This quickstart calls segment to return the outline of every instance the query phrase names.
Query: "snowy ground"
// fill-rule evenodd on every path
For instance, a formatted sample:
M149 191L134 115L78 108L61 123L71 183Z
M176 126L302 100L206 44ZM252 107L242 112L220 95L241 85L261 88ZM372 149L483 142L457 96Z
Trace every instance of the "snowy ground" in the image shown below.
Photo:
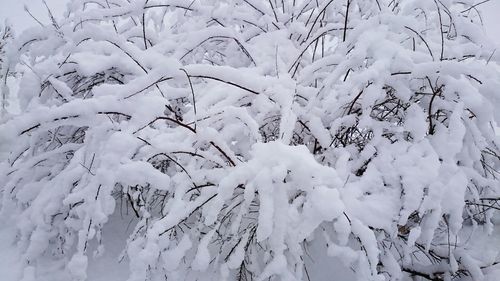
M91 257L89 261L88 274L88 281L126 281L129 274L128 264L128 260L120 260L121 253L130 231L133 227L133 218L129 216L123 216L117 213L112 217L103 234L103 242L105 249L103 255L99 257ZM2 281L15 281L19 280L23 273L20 271L19 254L16 250L14 243L15 236L13 230L14 221L1 220L0 237L0 275ZM308 257L306 264L310 280L319 281L341 280L346 281L355 280L355 275L349 268L343 267L340 260L325 255L323 256ZM482 248L476 254L478 258L483 258L488 257L493 260L500 249L500 230L487 237L478 237L470 228L464 238L473 241L481 241ZM500 264L490 268L484 281L496 281L500 280ZM308 252L312 252L319 253L321 248L327 246L318 243L309 246ZM54 276L47 276L43 280L39 279L35 280L26 279L22 281L66 281L63 276L62 279L54 279ZM92 245L89 252L95 251L97 245Z
M128 266L128 262L125 260L120 261L121 252L125 245L129 233L133 228L133 218L116 214L111 219L103 233L103 243L105 246L102 256L89 258L88 281L120 281L127 280L129 273ZM17 251L14 243L15 237L14 227L16 222L8 219L3 219L0 221L1 225L0 230L0 280L5 281L18 281L24 275L20 268L21 264L19 262L20 255ZM26 279L22 281L65 281L63 277L59 278L52 276L45 276L45 278L39 276L37 280ZM89 253L96 251L96 245L91 245Z

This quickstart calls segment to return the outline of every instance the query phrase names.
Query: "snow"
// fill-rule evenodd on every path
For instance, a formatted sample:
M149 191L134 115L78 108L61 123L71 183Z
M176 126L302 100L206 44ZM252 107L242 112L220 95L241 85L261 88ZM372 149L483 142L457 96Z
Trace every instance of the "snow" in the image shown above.
M496 44L488 38L472 0L422 1L299 1L196 1L190 4L179 0L94 1L73 0L64 16L56 5L56 23L38 13L43 23L16 27L15 38L7 43L6 61L0 63L0 78L12 72L7 80L13 100L0 117L0 223L7 226L0 229L0 275L8 281L27 280L232 280L249 278L259 280L328 280L332 275L344 280L408 280L429 275L451 280L494 280L498 275L499 244L498 214L500 141L494 129L500 123L499 66ZM45 13L30 3L30 9ZM484 21L492 27L491 15Z

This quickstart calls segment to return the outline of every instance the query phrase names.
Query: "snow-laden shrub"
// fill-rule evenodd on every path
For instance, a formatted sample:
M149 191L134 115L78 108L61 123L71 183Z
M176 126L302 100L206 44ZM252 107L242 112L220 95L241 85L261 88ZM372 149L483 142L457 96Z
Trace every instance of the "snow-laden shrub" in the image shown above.
M7 109L9 96L9 89L7 86L7 80L11 71L9 68L8 51L8 44L12 41L13 35L12 29L8 23L3 24L5 25L0 25L0 106L1 104L0 113L0 122L3 116L7 113Z
M484 270L499 261L476 256L474 242L464 235L466 229L490 233L496 228L493 218L499 202L499 140L494 131L500 119L500 81L492 46L484 36L474 0L316 0L231 0L93 0L73 0L63 20L25 31L16 41L24 71L18 94L23 112L0 125L1 146L9 148L10 156L1 163L2 215L17 218L19 245L27 269L25 275L62 270L68 280L85 280L90 243L98 242L118 202L125 202L138 219L124 252L131 271L130 280L308 280L305 260L318 254L307 250L311 244L321 243L321 250L352 268L359 280L403 280L411 276L432 280L483 279Z

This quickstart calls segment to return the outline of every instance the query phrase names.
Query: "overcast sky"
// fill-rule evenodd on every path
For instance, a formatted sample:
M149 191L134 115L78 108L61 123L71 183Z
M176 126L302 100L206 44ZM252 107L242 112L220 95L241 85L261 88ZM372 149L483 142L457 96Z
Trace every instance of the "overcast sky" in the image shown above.
M484 23L487 28L488 33L492 39L500 45L500 0L492 0L487 3L483 4L482 8L483 12L483 19Z
M24 5L26 5L32 14L40 20L47 23L47 13L42 1L43 0L0 0L0 19L1 23L6 17L20 30L36 23L24 10ZM500 0L491 0L487 3L481 5L483 12L483 19L489 34L499 45L500 43ZM70 0L46 0L47 3L56 15L61 15L65 8L66 4ZM479 3L481 0L477 0Z
M43 0L0 0L0 19L2 23L6 18L18 29L23 29L37 23L24 11L25 4L32 14L40 20L47 23L47 11L42 1ZM46 0L47 5L52 9L55 14L61 15L65 8L66 4L70 0Z

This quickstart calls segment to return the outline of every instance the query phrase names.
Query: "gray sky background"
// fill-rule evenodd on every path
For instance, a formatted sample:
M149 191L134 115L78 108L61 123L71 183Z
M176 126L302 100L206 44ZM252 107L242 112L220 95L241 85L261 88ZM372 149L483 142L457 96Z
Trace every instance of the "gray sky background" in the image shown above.
M17 29L23 29L37 23L24 11L24 6L25 4L33 15L43 22L48 22L46 9L41 0L0 0L0 19L1 23L6 17L14 24ZM491 0L487 3L480 6L483 11L483 19L489 36L500 45L500 0ZM46 0L47 3L56 15L61 15L65 8L66 4L70 0Z
M492 0L482 6L483 16L483 20L487 31L490 37L498 44L500 44L500 0Z
M0 0L0 20L2 23L6 19L16 27L16 29L24 29L37 23L24 11L24 6L26 5L32 14L36 17L43 22L48 22L47 11L42 1L43 0ZM60 15L64 12L66 4L70 1L66 0L46 0L47 5L51 8L56 15Z

